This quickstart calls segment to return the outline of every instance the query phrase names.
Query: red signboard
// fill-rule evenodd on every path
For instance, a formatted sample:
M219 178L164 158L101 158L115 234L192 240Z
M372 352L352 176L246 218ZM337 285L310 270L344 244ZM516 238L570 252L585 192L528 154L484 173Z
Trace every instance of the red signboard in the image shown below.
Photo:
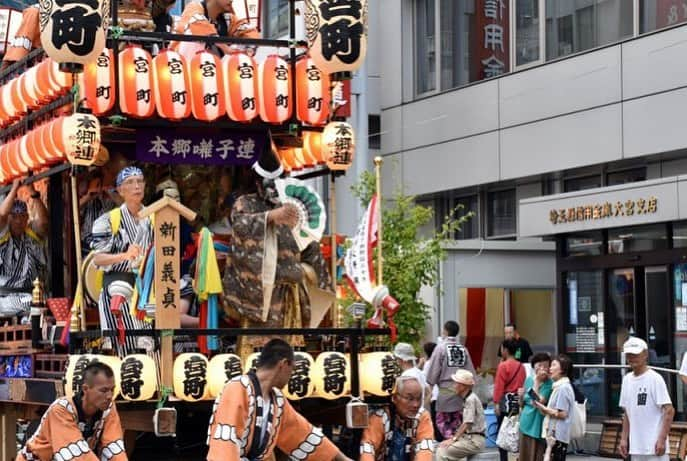
M477 0L475 4L476 30L477 41L474 45L475 49L473 60L473 70L472 81L498 76L509 71L509 17L508 0Z
M687 21L687 0L656 0L656 29L662 28L686 21Z

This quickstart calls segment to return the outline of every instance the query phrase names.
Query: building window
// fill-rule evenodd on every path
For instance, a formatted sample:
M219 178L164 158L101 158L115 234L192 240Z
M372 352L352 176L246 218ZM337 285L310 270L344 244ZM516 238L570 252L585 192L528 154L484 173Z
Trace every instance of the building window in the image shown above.
M516 235L516 189L510 189L508 190L489 192L487 195L487 237L508 237Z
M274 39L288 35L289 31L289 0L264 0L265 33L265 37Z
M590 189L597 188L602 186L601 182L602 176L600 174L587 176L564 179L563 182L564 192L571 192Z
M606 185L609 186L617 185L635 182L642 181L646 180L646 168L642 167L632 169L614 172L607 173L606 178Z
M608 254L619 254L631 252L659 250L668 248L668 241L667 230L665 224L657 224L653 225L609 229L608 234Z
M463 224L460 230L456 232L455 239L457 240L474 239L479 237L479 205L478 194L469 196L456 198L453 203L453 209L458 208L456 212L458 218L472 212L473 216Z
M567 235L565 239L565 255L570 257L583 256L593 256L602 254L603 244L603 236L601 231L593 231Z
M371 149L377 150L381 149L381 124L380 115L373 115L369 114L368 117L368 148Z
M633 35L633 2L625 0L546 0L546 53L547 61L618 41Z
M541 33L540 28L541 21L540 17L539 0L516 0L515 31L515 66L522 66L537 62L541 59L540 42Z
M644 33L671 26L687 21L687 0L639 0L640 33Z
M480 79L489 78L505 73L509 70L509 57L508 0L498 0L483 2L447 0L414 0L414 15L415 91L418 95L451 89ZM481 5L479 10L474 9L476 5Z

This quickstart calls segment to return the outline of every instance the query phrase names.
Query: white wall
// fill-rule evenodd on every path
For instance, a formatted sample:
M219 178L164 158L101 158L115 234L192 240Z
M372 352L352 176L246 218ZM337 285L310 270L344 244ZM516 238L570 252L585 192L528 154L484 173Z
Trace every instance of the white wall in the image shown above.
M384 10L380 26L386 47L381 59L382 153L400 165L394 170L401 175L384 181L402 181L410 194L423 194L542 174L608 162L687 149L687 131L684 127L684 109L687 105L687 25L547 64L531 69L408 103L401 102L408 89L402 87L401 70L408 70L412 47L406 49L399 58L402 41L393 39L402 27L408 13L396 7L410 2L390 0L394 7Z

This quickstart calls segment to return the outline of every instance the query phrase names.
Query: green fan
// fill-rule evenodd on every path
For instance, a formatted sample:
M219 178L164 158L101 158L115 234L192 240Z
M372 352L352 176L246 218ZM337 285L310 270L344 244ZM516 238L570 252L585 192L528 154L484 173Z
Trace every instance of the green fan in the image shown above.
M304 249L312 242L321 240L326 224L326 210L323 202L321 198L314 188L302 181L294 178L277 179L275 183L280 200L284 204L293 204L299 211L299 224L292 230L294 238L300 250Z

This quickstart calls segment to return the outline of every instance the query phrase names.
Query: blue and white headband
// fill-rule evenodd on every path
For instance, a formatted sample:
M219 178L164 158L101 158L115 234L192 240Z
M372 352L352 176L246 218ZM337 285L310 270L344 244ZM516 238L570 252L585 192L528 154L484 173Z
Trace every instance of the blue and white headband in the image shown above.
M120 171L117 176L116 181L116 187L121 186L124 181L130 177L137 176L143 176L143 172L140 168L133 166L127 166Z
M22 200L16 199L13 204L10 213L20 215L24 214L28 214L28 208L26 203Z

